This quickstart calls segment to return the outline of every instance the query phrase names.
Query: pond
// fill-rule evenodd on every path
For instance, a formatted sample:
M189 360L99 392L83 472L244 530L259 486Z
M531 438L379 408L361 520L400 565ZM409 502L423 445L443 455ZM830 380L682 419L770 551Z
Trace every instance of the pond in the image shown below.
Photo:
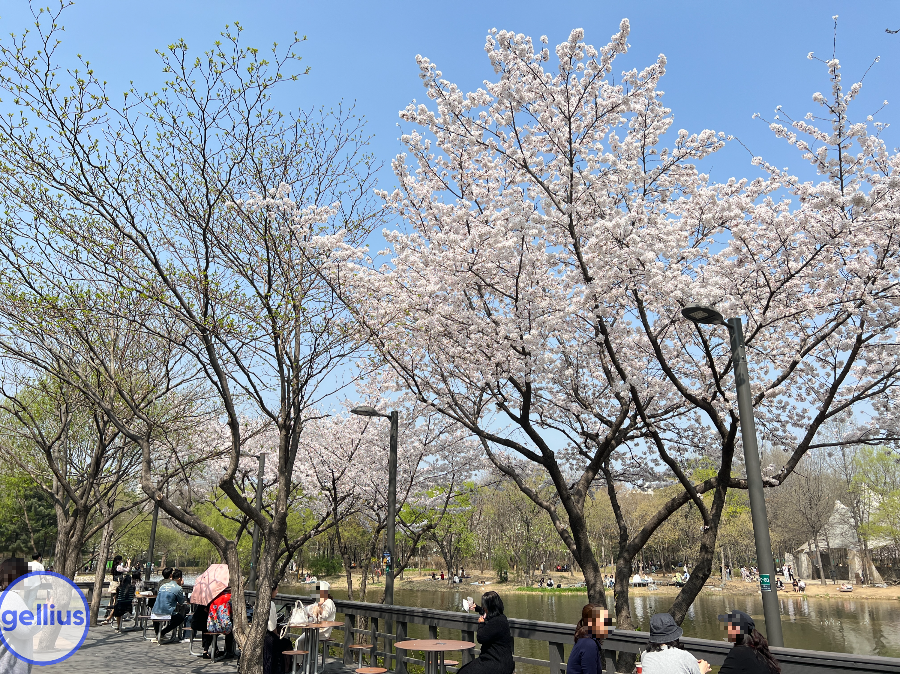
M793 648L900 657L900 601L846 598L829 599L800 596L780 595L785 645ZM730 609L741 609L754 616L764 632L763 610L760 596L735 597L703 592L696 600L682 626L686 636L709 639L725 639L716 616ZM504 594L498 586L505 605L505 612L509 617L575 624L587 595L571 594L514 593ZM395 590L395 604L447 610L461 610L462 599L470 595L478 600L484 588L474 587L458 591ZM651 614L668 610L672 597L648 595L631 598L633 619L639 630L648 631ZM547 659L546 645L520 638L515 645L516 654L536 658ZM420 634L410 625L412 637L427 637L424 627ZM346 595L335 590L335 598Z

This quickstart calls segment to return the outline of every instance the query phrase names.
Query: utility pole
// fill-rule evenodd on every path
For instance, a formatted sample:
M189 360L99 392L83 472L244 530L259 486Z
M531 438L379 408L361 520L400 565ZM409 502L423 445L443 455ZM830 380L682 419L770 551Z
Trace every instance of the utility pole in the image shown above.
M145 581L149 582L151 575L151 569L153 560L159 510L159 503L158 499L155 503L152 519L148 553L148 558L146 564L144 578Z
M260 528L258 524L254 522L250 571L248 579L248 588L251 592L256 590L258 560L260 551ZM256 507L262 514L263 488L265 453L260 453L257 457L259 461L256 498Z
M390 558L390 567L386 576L385 601L387 605L394 605L394 570L396 569L395 538L396 504L397 489L398 433L399 413L395 410L390 412L390 438L389 461L388 508L387 533L387 541Z

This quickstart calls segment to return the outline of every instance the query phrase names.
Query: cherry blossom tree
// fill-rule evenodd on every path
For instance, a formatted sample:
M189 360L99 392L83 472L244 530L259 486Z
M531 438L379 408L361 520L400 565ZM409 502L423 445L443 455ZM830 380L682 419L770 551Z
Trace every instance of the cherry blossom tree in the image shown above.
M311 425L304 441L308 454L304 462L314 475L316 486L310 493L312 499L328 505L332 516L332 523L348 582L348 596L353 600L354 593L349 548L343 537L343 524L351 519L362 522L367 532L366 560L377 557L377 547L387 526L389 425L370 418L349 414L334 414L318 420ZM465 488L466 481L480 465L476 449L468 432L407 396L407 400L392 399L390 405L399 412L397 484L397 524L399 532L410 541L405 554L394 560L390 572L396 577L407 567L419 542L442 523L448 512ZM384 380L374 375L358 387L363 400L379 406L384 399ZM360 569L359 598L365 602L368 582L368 564ZM379 602L385 599L383 590Z
M400 186L383 196L410 231L386 233L391 261L383 265L335 237L318 239L333 255L329 273L402 388L476 434L489 460L549 514L558 533L585 573L590 601L604 603L597 563L584 519L584 500L597 483L605 483L619 527L615 601L619 627L629 628L628 579L633 559L663 522L687 502L696 504L700 534L697 566L670 609L679 622L711 573L717 532L728 488L747 488L733 459L740 446L730 350L725 328L698 328L681 317L681 308L693 302L717 305L725 316L746 316L746 339L757 418L761 431L790 458L765 481L779 485L816 443L816 432L828 419L887 395L897 384L896 320L898 159L866 125L848 123L845 108L860 88L842 89L836 60L828 61L833 87L826 106L831 131L820 131L806 121L771 128L796 146L819 174L819 182L805 182L756 158L763 177L713 183L696 166L728 140L720 132L670 132L671 146L661 145L674 120L657 87L667 60L611 78L613 59L627 50L628 23L599 51L585 43L580 29L556 48L556 64L526 36L492 30L485 47L498 79L465 94L424 57L417 59L430 104L411 104L400 115L413 128L402 137L408 151L392 163ZM663 470L683 488L637 528L629 527L616 501L616 476L636 481L650 477L648 470ZM714 476L694 484L684 472L687 458L709 456L719 463ZM558 505L529 488L526 477L535 468L554 484ZM869 439L892 439L892 430L874 418Z

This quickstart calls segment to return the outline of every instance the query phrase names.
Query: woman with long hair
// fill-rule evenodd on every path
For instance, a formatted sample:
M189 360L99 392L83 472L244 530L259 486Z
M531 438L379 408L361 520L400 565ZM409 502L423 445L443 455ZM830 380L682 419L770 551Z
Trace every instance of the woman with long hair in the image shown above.
M612 621L607 610L599 605L587 604L583 607L581 617L576 627L575 636L575 645L572 650L567 664L567 674L603 674L603 655L602 642L608 635L611 630Z
M473 607L480 615L478 620L477 639L481 646L481 652L479 657L461 668L457 674L513 674L514 664L512 653L513 643L508 621L505 615L502 599L495 591L489 591L482 595L482 605Z
M650 633L648 647L641 659L644 674L706 674L712 668L706 660L698 660L681 646L680 641L683 631L675 622L671 614L667 613L659 613L650 617Z
M767 640L756 628L753 618L743 611L735 610L727 614L719 615L719 620L725 623L728 640L734 644L726 658L720 670L720 674L781 674L781 669L780 665L770 652Z

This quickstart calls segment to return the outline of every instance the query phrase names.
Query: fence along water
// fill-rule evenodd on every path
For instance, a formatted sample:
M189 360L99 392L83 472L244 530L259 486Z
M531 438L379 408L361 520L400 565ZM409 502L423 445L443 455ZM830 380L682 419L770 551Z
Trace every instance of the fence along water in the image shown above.
M410 624L425 626L431 638L449 638L458 636L465 641L476 641L477 616L459 612L358 602L336 599L338 614L343 614L346 625L342 641L336 640L334 645L342 649L344 662L351 665L357 656L348 649L356 634L364 635L366 643L372 644L376 655L385 659L385 666L398 674L407 674L407 664L424 664L423 660L405 656L404 651L394 652L393 643L408 638ZM772 651L781 664L783 674L875 673L879 672L900 674L900 658L838 653L774 647ZM551 674L565 674L565 649L574 643L574 625L570 624L509 618L513 639L527 639L546 643L547 660L514 655L516 663L544 668ZM616 652L642 653L646 648L648 634L644 632L616 630L604 642L607 674L613 674ZM688 651L714 665L722 665L730 647L725 641L685 638L680 640ZM299 600L308 605L316 600L314 596L279 594L275 599L277 606L290 605ZM462 654L462 665L478 654L477 649ZM90 602L91 583L78 583ZM365 630L359 626L364 622L359 618L367 618L370 624ZM255 601L255 593L246 592L247 601ZM387 624L392 624L392 632L382 631Z

